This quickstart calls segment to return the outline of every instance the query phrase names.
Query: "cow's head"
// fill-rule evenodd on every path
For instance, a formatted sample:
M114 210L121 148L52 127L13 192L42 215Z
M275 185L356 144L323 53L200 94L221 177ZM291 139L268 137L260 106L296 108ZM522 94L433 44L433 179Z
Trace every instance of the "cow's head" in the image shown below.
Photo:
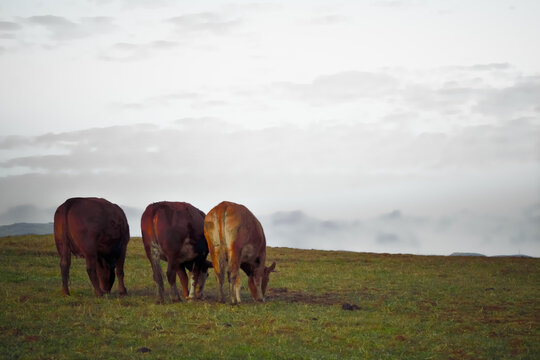
M98 278L101 290L106 293L110 293L115 280L115 268L110 266L104 261L98 262L97 271Z
M275 271L276 262L273 262L271 266L267 267L264 268L264 272L261 285L261 289L263 294L263 296L265 296L266 290L269 280L270 273Z
M209 275L208 270L213 267L212 263L206 260L201 267L200 272L198 278L197 284L191 284L191 288L189 297L191 298L195 297L197 299L204 299L204 288L206 280ZM191 280L193 282L193 276Z

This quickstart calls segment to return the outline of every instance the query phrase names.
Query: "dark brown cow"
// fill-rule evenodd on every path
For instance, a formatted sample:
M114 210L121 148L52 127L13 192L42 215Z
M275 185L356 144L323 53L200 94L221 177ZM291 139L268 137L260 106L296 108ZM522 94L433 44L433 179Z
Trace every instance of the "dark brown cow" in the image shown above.
M87 272L94 288L95 295L99 297L106 293L110 293L115 279L115 267L118 280L119 295L126 295L127 291L124 284L124 264L127 246L130 238L128 222L123 211L119 206L101 198L70 198L57 208L54 217L54 234L57 250L60 256L60 264L62 279L62 291L64 295L70 295L68 287L71 254L85 258Z
M224 302L223 284L226 273L229 280L231 304L240 303L240 282L239 271L240 267L247 275L249 288L252 296L255 301L259 299L263 301L269 279L270 272L274 271L275 262L269 267L265 267L266 253L266 242L264 232L260 223L256 218L245 206L229 202L222 202L211 210L205 218L204 231L217 280L219 289L218 295L219 301Z
M159 202L148 205L141 218L141 228L145 250L152 267L154 279L158 286L158 303L164 303L163 294L164 290L163 277L160 265L160 259L168 262L167 278L172 290L173 303L181 300L176 284L176 273L180 277L184 298L202 298L205 282L208 275L208 269L211 264L207 262L208 248L204 235L204 213L190 204L183 202ZM185 268L192 272L192 279L191 290L188 292L188 279Z

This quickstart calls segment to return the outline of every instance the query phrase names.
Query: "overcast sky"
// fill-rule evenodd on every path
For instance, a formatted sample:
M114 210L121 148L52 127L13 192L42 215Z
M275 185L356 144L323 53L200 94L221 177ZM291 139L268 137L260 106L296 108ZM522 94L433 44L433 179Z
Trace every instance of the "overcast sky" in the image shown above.
M53 210L67 198L75 196L99 196L121 205L129 216L132 236L140 236L139 217L148 203L162 200L187 201L206 212L222 200L244 203L262 220L271 246L424 254L446 254L456 251L482 252L489 255L522 253L540 257L540 2L535 0L463 1L408 0L398 1L223 1L121 0L55 1L5 0L0 2L0 223L52 221Z

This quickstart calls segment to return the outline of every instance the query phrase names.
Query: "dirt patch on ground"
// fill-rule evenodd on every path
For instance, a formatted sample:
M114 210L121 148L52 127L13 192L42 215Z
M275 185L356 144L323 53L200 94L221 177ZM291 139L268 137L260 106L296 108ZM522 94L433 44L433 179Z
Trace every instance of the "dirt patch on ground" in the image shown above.
M311 294L304 292L300 290L290 290L286 288L270 288L266 295L269 300L279 300L294 303L318 304L321 305L332 305L341 304L342 302L337 294L328 292L321 294Z

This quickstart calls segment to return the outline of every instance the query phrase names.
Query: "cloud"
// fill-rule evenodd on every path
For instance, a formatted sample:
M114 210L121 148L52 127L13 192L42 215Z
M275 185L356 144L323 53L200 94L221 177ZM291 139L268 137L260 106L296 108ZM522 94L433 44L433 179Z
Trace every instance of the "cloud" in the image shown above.
M484 166L500 167L504 164L537 164L540 133L540 123L531 119L523 118L497 125L475 125L463 127L451 134L425 132L418 135L398 129L381 130L380 126L360 123L348 125L314 126L304 128L281 126L251 130L211 117L181 119L162 128L148 124L87 129L79 131L30 137L16 136L0 137L0 148L13 151L35 148L37 152L22 156L13 156L0 163L0 169L25 168L29 171L62 172L110 171L115 172L128 172L143 161L158 170L160 166L173 162L199 166L196 161L212 155L216 165L206 171L249 173L252 167L262 167L267 174L298 174L308 178L313 174L324 177L339 174L349 181L366 173L399 173L404 170L417 174L437 168L467 167L472 169ZM149 99L133 106L165 105L191 98L197 94L179 93ZM146 148L160 148L159 154L146 152ZM230 162L229 158L242 158L237 162ZM206 145L200 148L199 142L204 139ZM44 153L43 149L56 149ZM130 107L129 102L120 106ZM194 148L200 149L193 155ZM181 166L174 171L181 171ZM118 146L119 138L122 146Z
M489 63L487 64L477 64L469 66L455 66L448 68L451 69L467 71L495 71L508 70L512 68L511 64L507 63Z
M539 115L538 106L538 98L540 98L540 77L534 75L530 76L524 76L514 71L507 70L513 68L507 63L496 64L480 64L468 67L446 68L439 71L427 72L419 72L415 77L411 77L407 74L396 74L392 75L399 81L399 85L388 101L379 101L380 105L390 103L404 112L413 112L418 115L415 123L417 127L430 127L430 123L447 132L450 124L457 126L465 126L477 124L498 124L522 118L538 119Z
M91 17L81 17L78 22L73 21L64 17L52 15L41 15L39 16L30 16L23 21L27 24L40 26L46 29L54 40L64 41L82 38L95 35L108 33L115 29L115 25L113 23L114 19L110 17L99 16Z
M27 18L27 21L34 24L38 24L44 26L48 28L61 28L72 27L72 28L76 27L76 24L70 21L63 17L51 15L45 15L41 16L34 16Z
M522 118L506 122L504 125L481 125L465 127L447 142L441 154L441 164L454 165L468 165L473 166L481 164L496 164L518 162L529 162L538 164L540 157L538 150L540 146L540 123L537 118Z
M431 132L416 133L397 128L385 128L376 123L320 124L298 127L287 124L255 129L240 126L221 118L207 116L183 118L163 126L143 124L94 128L62 133L50 133L37 136L0 136L0 194L4 208L41 200L39 206L50 206L60 199L80 195L109 197L116 202L141 208L151 201L193 199L195 205L201 201L209 206L220 200L249 199L263 207L277 209L287 207L345 214L351 209L378 212L405 204L421 213L439 213L466 208L488 210L505 214L514 213L537 195L539 174L538 141L540 134L540 123L534 119L523 118L494 125L477 125L458 127L449 133ZM402 212L396 211L375 219L385 226L365 236L376 244L378 234L395 234L401 243L414 244L417 240L413 231L399 225L412 222ZM337 222L318 225L322 233L341 224ZM298 212L295 217L287 216L282 221L303 221L304 214ZM168 95L159 101L176 103L177 97Z
M410 5L411 2L396 0L379 0L372 3L373 6L383 7L390 8L398 8Z
M110 61L136 61L145 59L159 52L165 51L177 48L179 44L173 41L159 40L143 43L134 43L120 42L113 45L103 52L99 57L101 60Z
M174 1L168 0L86 0L89 2L99 5L105 5L117 2L123 3L125 7L130 9L134 7L154 8L166 6L167 5L174 4Z
M19 24L15 22L5 21L0 21L0 32L7 31L9 32L21 30L22 28L23 27Z
M502 88L485 90L482 98L473 109L483 114L498 117L511 117L535 114L540 115L537 109L540 97L540 76L534 77L526 77L518 80L514 85Z
M388 244L399 243L400 240L398 235L391 233L380 232L376 234L376 242L380 243L381 244Z
M385 214L381 215L380 218L382 220L389 221L398 220L402 218L403 216L402 212L399 210L393 210L392 212Z
M118 108L126 110L139 110L144 108L160 106L169 106L181 102L189 101L190 102L201 100L203 98L202 94L194 92L179 92L175 93L172 93L154 96L144 99L138 101L130 102L121 102L113 103L112 106Z
M379 98L397 90L398 82L394 77L381 73L354 71L347 71L328 75L323 75L316 78L310 83L303 84L284 82L275 84L273 87L285 97L292 97L309 102L312 104L330 104L338 102L350 102L358 100L362 98Z
M17 35L23 27L19 24L15 22L7 21L0 21L0 40L3 39L8 40L12 40L16 39ZM8 53L13 49L9 47L0 46L0 56Z
M183 33L209 33L215 35L223 35L240 26L242 22L238 19L226 19L220 14L212 12L203 12L198 13L182 15L170 18L166 21L173 24L178 32Z
M334 15L330 15L318 16L311 19L310 23L316 25L322 25L324 26L340 24L346 22L350 21L350 18L346 16L333 14Z

